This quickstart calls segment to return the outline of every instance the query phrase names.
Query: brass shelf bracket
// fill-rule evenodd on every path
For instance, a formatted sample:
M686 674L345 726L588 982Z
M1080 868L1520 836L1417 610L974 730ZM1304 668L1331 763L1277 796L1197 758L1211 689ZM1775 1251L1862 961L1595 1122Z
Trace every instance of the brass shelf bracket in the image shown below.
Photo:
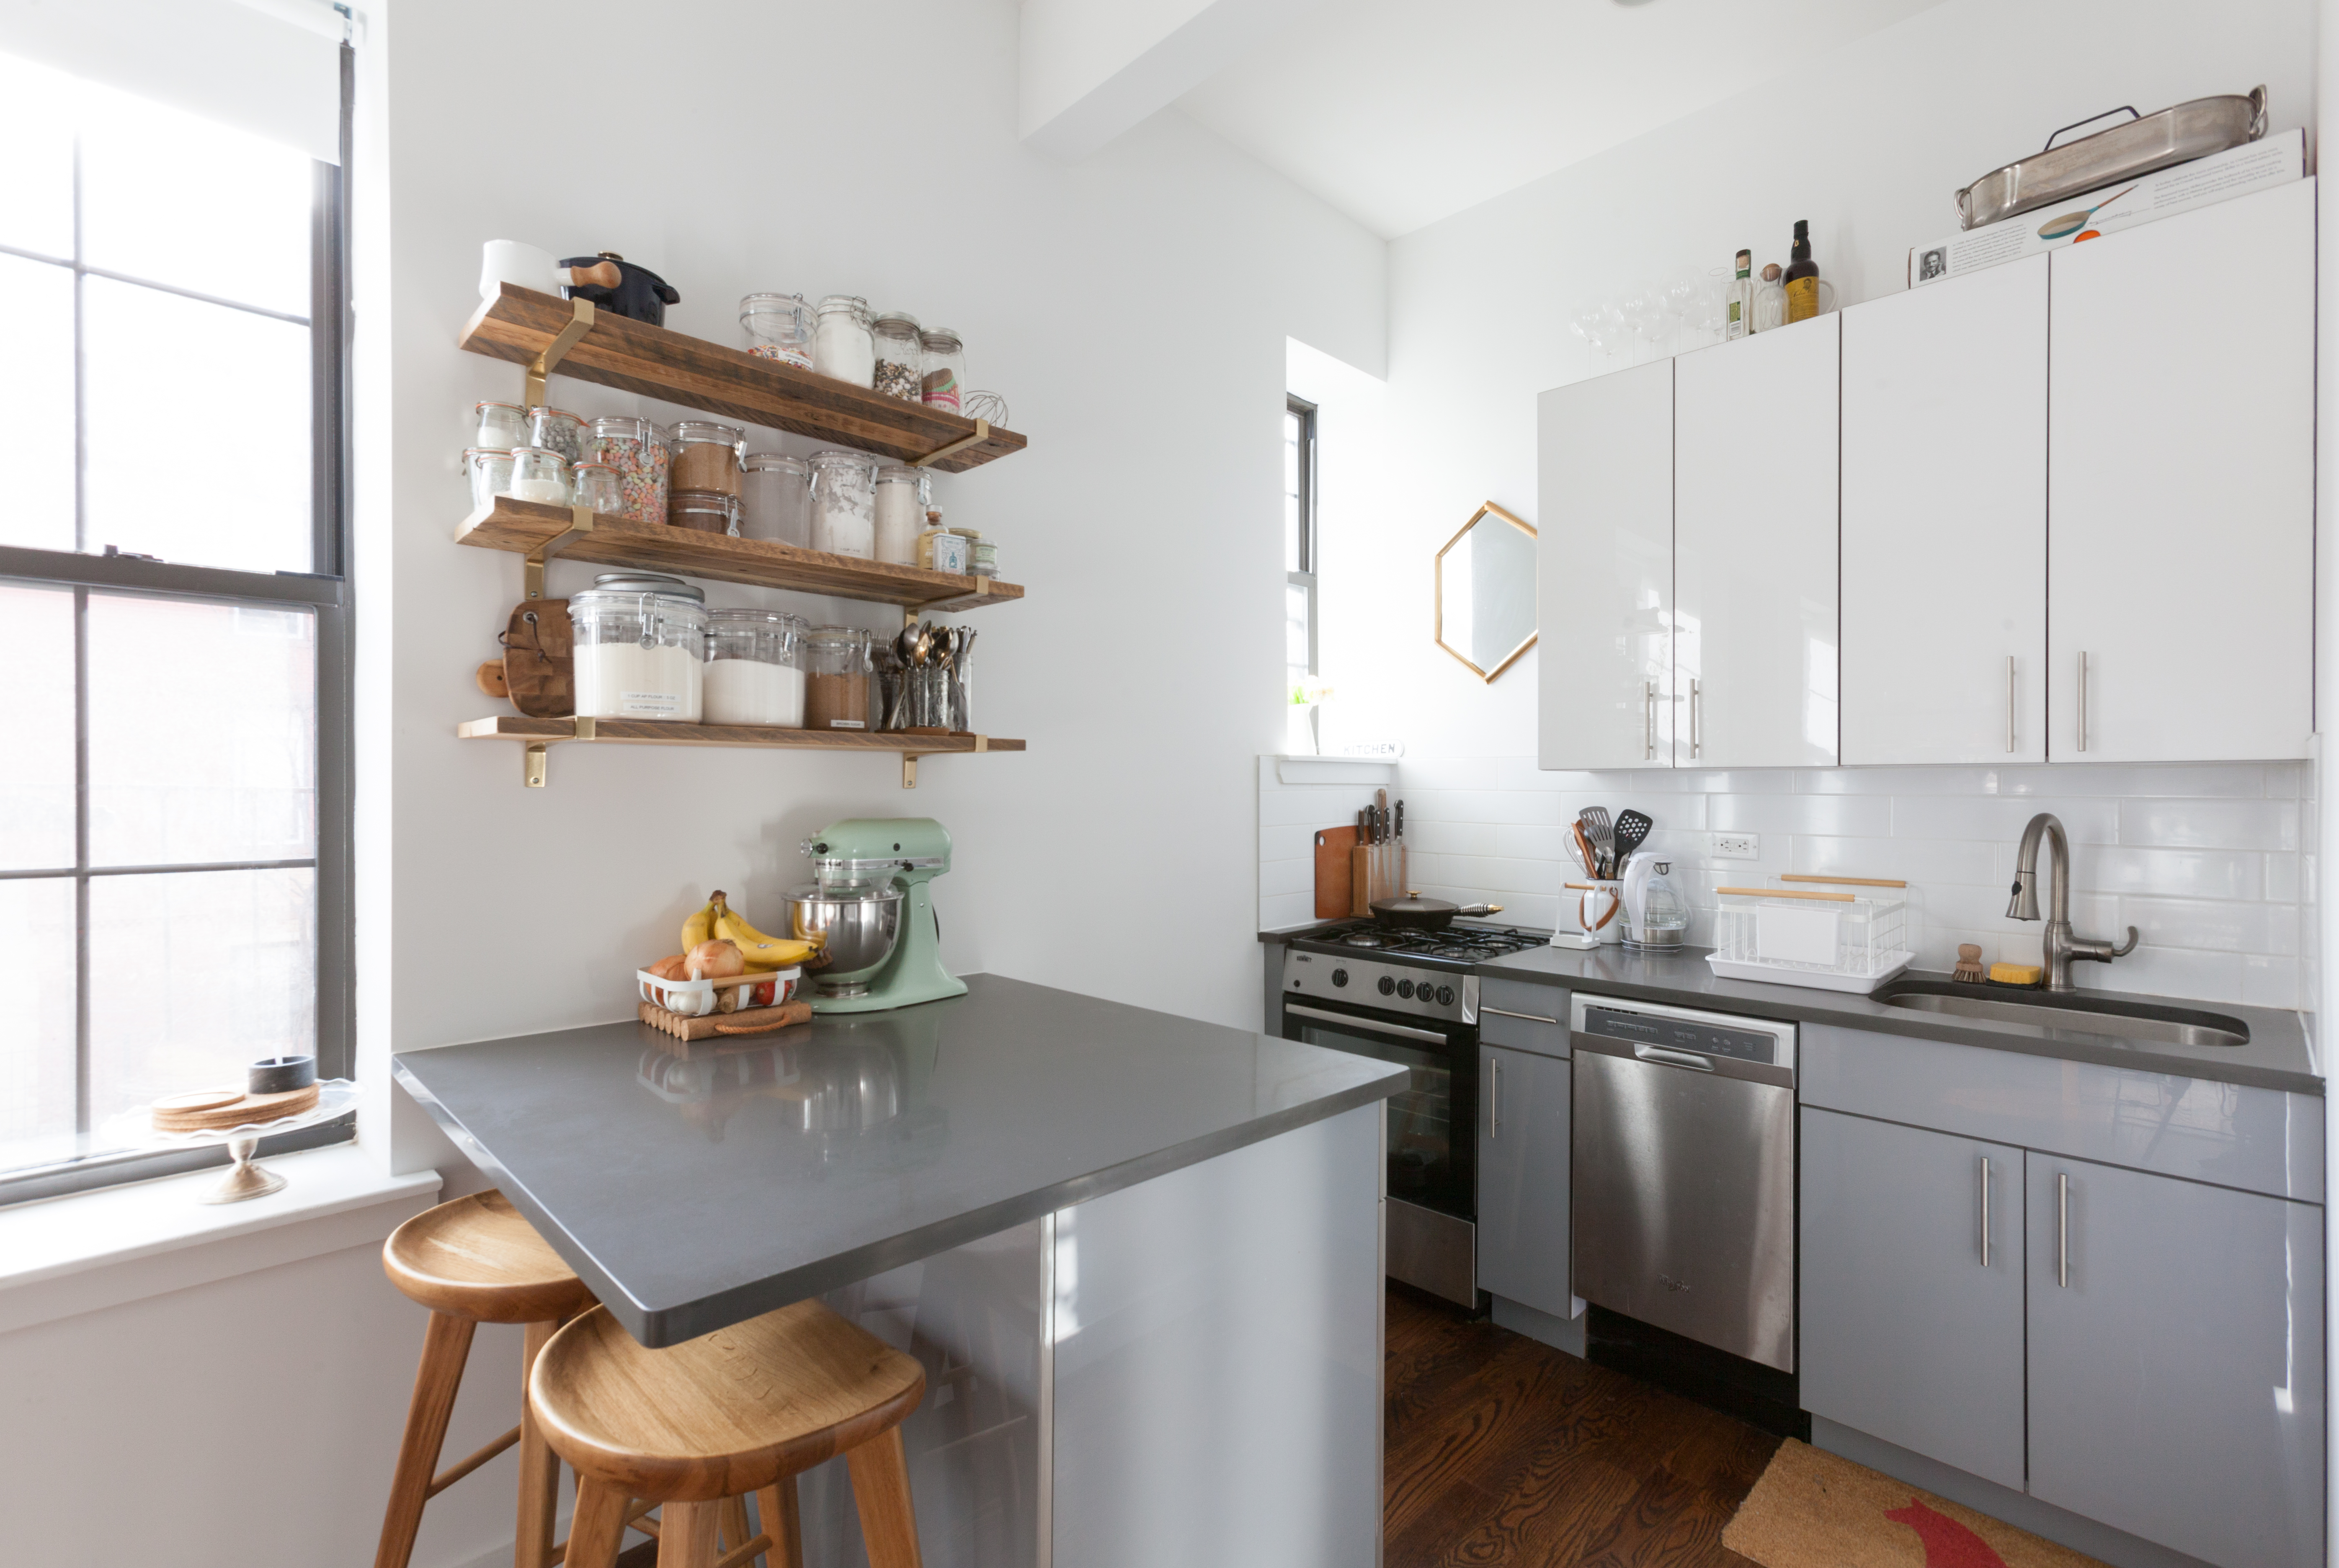
M595 513L587 507L572 505L570 527L524 556L524 597L529 601L544 598L545 567L548 560L571 543L593 531Z
M903 774L902 787L906 790L915 789L917 785L918 763L921 755L944 754L905 751L902 754ZM972 736L973 744L972 749L973 754L987 754L989 747L989 736L978 734Z
M572 320L561 331L527 367L525 381L525 408L542 406L547 400L547 380L567 352L589 331L596 319L596 308L591 301L577 297L571 301L574 308Z
M548 749L555 742L554 738L528 741L524 749L524 781L526 787L540 789L547 786L548 773ZM589 741L596 739L596 718L579 715L572 718L574 740Z
M915 467L928 466L966 449L987 442L991 436L991 428L987 419L976 419L975 423L976 429L972 434L948 444L924 456L912 459L909 466Z

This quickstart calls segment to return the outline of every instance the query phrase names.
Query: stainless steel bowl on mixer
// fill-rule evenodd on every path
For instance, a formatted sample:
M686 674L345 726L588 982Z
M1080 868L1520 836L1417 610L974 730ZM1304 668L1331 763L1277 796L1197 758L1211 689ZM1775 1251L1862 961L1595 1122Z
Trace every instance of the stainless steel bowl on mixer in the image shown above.
M824 962L812 976L821 995L835 997L866 994L870 981L892 954L899 937L903 896L901 889L890 883L873 885L805 884L791 890L786 896L792 932L796 938L819 943Z

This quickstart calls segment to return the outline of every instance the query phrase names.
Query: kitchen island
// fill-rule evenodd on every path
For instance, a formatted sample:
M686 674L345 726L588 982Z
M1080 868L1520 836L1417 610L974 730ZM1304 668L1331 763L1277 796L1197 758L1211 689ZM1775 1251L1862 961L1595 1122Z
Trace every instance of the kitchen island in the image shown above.
M964 996L886 1012L826 1016L782 1033L686 1048L637 1022L608 1024L398 1055L397 1078L645 1345L670 1345L814 1295L925 1364L930 1392L903 1429L928 1564L1370 1562L1379 1534L1381 1099L1406 1084L1405 1070L1347 1054L981 974ZM808 1563L856 1562L857 1529L840 1459L801 1478ZM1261 1466L1234 1436L1272 1431L1278 1462Z

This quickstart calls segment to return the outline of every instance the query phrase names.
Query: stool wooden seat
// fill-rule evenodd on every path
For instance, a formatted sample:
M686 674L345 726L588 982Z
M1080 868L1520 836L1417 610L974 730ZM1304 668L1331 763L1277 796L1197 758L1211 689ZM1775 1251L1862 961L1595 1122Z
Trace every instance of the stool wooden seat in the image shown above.
M566 1561L569 1568L612 1568L631 1499L661 1504L660 1568L716 1568L717 1526L730 1521L727 1565L769 1552L775 1568L798 1568L802 1556L794 1476L841 1452L846 1455L871 1568L917 1568L921 1558L899 1425L923 1398L926 1380L920 1364L811 1299L666 1349L645 1349L601 1307L587 1312L557 1333L538 1357L529 1386L530 1411L554 1451L578 1472L578 1498ZM738 1542L741 1496L757 1494L764 1532L752 1541Z
M431 1312L377 1553L376 1568L407 1568L427 1500L517 1444L521 1451L516 1568L543 1568L552 1553L558 1464L524 1408L526 1379L539 1352L563 1323L596 1304L588 1289L501 1194L490 1189L439 1205L401 1224L384 1245L384 1268L392 1284ZM525 1324L522 1416L514 1429L442 1473L434 1474L477 1324Z

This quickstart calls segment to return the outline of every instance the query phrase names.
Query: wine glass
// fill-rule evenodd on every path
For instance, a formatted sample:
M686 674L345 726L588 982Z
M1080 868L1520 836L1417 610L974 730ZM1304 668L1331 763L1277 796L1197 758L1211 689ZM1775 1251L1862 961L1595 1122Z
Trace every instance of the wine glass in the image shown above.
M1611 351L1611 344L1607 335L1605 320L1600 308L1595 305L1585 307L1576 311L1570 321L1570 330L1594 350Z

